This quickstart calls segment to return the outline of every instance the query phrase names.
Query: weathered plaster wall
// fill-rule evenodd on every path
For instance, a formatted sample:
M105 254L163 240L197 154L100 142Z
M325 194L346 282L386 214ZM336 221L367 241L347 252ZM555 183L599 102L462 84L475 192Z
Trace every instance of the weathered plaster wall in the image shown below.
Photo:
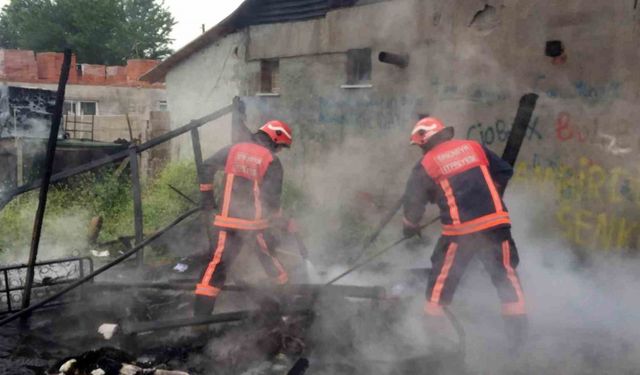
M169 72L166 78L166 84L172 88L167 91L172 128L176 128L231 104L234 96L241 94L240 87L245 78L244 43L246 36L241 32L226 37L198 52ZM230 142L230 115L201 128L201 139L204 156L209 155L218 148ZM173 153L183 156L192 154L190 137L187 135L173 143Z
M329 169L308 168L327 162L325 154L348 162L344 175L350 181L322 191L319 199L347 195L364 187L373 193L398 192L417 152L407 146L408 133L419 114L434 114L455 128L458 136L478 140L500 153L504 147L520 96L528 91L541 95L517 166L517 180L538 190L540 184L553 183L556 207L552 207L560 229L573 242L586 248L637 248L640 229L640 185L637 154L640 143L640 129L637 124L640 75L637 70L640 9L633 9L633 2L613 2L606 0L565 0L559 1L492 0L395 0L331 11L324 19L249 27L244 57L229 61L216 88L203 70L222 66L233 44L243 44L244 32L229 36L174 69L166 79L171 105L175 105L174 95L210 103L214 97L229 100L234 94L255 95L259 59L280 58L280 96L249 99L248 124L254 128L268 117L279 117L295 125L299 144L283 157L288 165L302 165L306 168L293 168L292 175L310 186L321 184ZM346 82L346 49L372 47L372 88L346 89L339 87ZM557 65L543 54L546 40L563 40L568 58L566 63ZM410 64L405 70L376 61L379 51L410 54ZM190 110L180 117L181 122L208 112Z

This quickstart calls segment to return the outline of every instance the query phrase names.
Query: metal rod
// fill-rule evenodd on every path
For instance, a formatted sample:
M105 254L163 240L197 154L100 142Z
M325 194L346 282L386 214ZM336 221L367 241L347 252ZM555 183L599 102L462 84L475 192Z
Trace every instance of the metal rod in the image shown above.
M275 293L280 293L294 295L314 294L324 292L331 294L340 294L348 297L374 299L383 299L387 293L383 287L371 286L336 285L314 284L290 284L273 287L257 287L242 285L224 285L221 290L229 292L248 292L252 291L272 295ZM146 289L155 289L177 291L187 291L192 292L198 280L178 282L119 282L105 281L92 284L96 289L105 289L119 290L135 288Z
M404 237L397 240L391 244L379 251L375 253L371 256L361 263L354 265L339 275L330 280L326 285L330 285L341 279L347 275L360 268L368 264L380 256L392 249L396 247L396 246L410 238L411 237ZM439 216L434 218L425 224L420 227L420 231L438 221L440 218Z
M55 294L27 308L0 320L0 326L10 322L18 318L30 313L34 310L60 297L104 272L127 259L141 249L158 238L170 229L178 224L190 216L199 211L199 208L194 208L181 215L164 228L154 233L139 244L109 263L99 268L83 278L76 281L67 287Z
M398 199L390 209L381 220L378 225L375 229L373 233L367 238L360 251L351 263L356 264L358 260L363 256L368 249L375 241L379 235L382 231L395 215L402 206L404 201L404 195Z
M244 310L246 311L241 311L217 314L203 317L182 318L164 321L154 322L126 323L122 325L122 330L125 335L128 335L145 332L190 326L240 321L246 319L258 311Z
M170 184L168 184L166 185L170 188L180 196L192 204L196 206L198 206L198 203L196 202L188 196Z
M198 183L206 183L202 181L203 166L203 159L202 155L201 144L199 134L199 130L196 128L191 130L191 136L195 162L198 181Z
M197 120L193 120L188 124L180 128L172 130L162 135L150 140L143 144L138 147L138 151L142 152L183 134L193 129L197 128L222 116L231 112L231 105L229 105Z
M129 148L129 159L131 175L134 220L135 240L136 245L142 242L144 237L143 230L143 214L141 192L140 179L139 166L136 148L134 145ZM136 258L138 267L142 267L144 262L144 251L142 250L137 254Z
M168 141L193 129L200 127L211 121L231 112L232 105L229 105L221 109L199 119L193 120L188 124L153 139L137 147L139 153L151 148ZM51 182L56 182L100 167L125 158L129 155L128 149L126 149L82 165L62 171L52 176ZM41 180L36 180L32 182L18 187L12 191L8 192L6 198L0 199L0 210L15 196L38 188L42 182Z
M59 129L60 126L65 95L66 84L68 79L71 60L71 49L65 49L64 54L64 58L61 70L55 106L53 111L51 128L47 145L47 150L44 165L44 170L38 205L34 221L34 226L32 236L31 245L22 304L23 309L29 307L34 275L34 271L42 229L43 219L47 201L47 196L51 179Z
M7 305L8 311L12 311L11 304L11 294L8 275L8 270L4 270L4 274L5 286L7 298Z

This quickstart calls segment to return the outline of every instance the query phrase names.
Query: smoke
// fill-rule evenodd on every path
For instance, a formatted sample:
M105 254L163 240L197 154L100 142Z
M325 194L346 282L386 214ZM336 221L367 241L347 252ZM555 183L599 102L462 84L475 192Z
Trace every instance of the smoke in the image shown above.
M636 299L639 260L620 253L597 251L589 255L588 262L581 260L557 231L545 229L541 234L539 222L553 222L554 216L544 207L549 207L551 199L522 186L512 186L505 197L514 221L513 235L519 250L520 260L518 271L521 277L529 315L529 337L523 350L517 356L511 353L506 339L497 296L489 277L478 260L471 263L457 291L450 309L464 327L466 339L465 373L500 374L566 373L571 374L630 373L640 365L640 328L636 325L640 318L640 302ZM395 374L403 362L412 357L430 355L434 337L429 336L421 309L424 297L425 281L411 281L407 269L425 265L432 250L431 246L424 246L417 252L400 246L371 266L338 282L353 285L384 285L391 294L391 299L375 304L350 300L325 301L317 306L321 317L313 332L326 339L325 345L336 345L345 341L353 344L343 357L325 347L321 348L333 354L319 353L316 364L340 362L355 364L369 363L366 371L383 374ZM458 339L448 322L443 322L445 343L449 350L453 350ZM433 373L445 373L461 363L453 361ZM344 266L337 265L327 272L327 279L343 270Z

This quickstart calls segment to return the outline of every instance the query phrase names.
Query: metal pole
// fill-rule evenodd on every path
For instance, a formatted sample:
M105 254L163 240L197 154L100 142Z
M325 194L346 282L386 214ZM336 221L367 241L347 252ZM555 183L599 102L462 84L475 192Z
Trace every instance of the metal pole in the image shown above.
M129 147L129 155L131 172L132 192L133 198L135 239L136 246L143 241L143 216L139 167L136 146ZM141 250L136 257L138 267L142 266L144 262L144 250Z
M9 280L8 275L8 271L5 270L3 273L4 273L4 277L6 293L7 297L7 312L11 312L12 311L11 300L11 294Z
M207 183L202 181L202 170L203 160L201 148L201 144L199 134L199 128L195 128L191 130L191 136L194 155L195 160L198 183Z
M50 133L48 141L41 188L39 196L39 201L35 218L30 251L29 259L22 304L23 309L29 307L35 267L42 228L44 212L45 212L48 191L52 173L58 133L60 125L65 94L66 85L68 78L71 60L71 49L65 49L63 63L60 76L56 100Z

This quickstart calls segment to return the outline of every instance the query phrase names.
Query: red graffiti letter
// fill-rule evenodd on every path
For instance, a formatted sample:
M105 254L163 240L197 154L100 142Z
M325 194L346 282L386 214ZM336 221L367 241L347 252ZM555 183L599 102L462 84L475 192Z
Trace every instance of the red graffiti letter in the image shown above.
M565 112L561 112L558 116L556 123L556 135L558 140L563 141L567 141L573 137L573 131L570 124L570 115Z

